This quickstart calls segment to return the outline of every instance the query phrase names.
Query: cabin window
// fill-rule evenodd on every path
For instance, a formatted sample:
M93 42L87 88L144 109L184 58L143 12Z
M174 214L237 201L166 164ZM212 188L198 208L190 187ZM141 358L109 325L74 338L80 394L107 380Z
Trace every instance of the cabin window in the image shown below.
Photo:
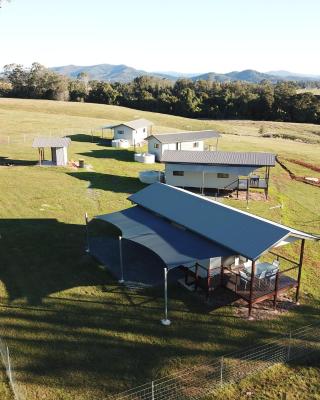
M229 174L225 173L218 173L217 176L219 178L229 178Z
M157 143L155 143L154 146L155 149L158 149L159 148L159 144Z
M143 132L145 133L146 132L146 128L143 128Z
M184 171L173 171L173 176L184 176Z
M124 134L124 130L119 130L118 129L117 134L121 135Z
M194 142L193 145L194 148L198 148L199 146L199 142Z

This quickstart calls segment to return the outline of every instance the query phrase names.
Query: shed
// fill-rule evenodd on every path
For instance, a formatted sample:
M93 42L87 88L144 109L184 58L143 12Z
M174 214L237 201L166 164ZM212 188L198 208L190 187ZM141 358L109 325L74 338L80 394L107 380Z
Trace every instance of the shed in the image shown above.
M47 165L66 166L68 163L68 156L67 149L71 142L71 139L66 137L61 138L59 137L38 137L34 139L32 146L34 148L38 148L39 154L39 164L42 165L44 164ZM45 148L50 148L51 154L51 161L45 161Z
M135 205L130 208L109 214L97 216L97 219L118 227L123 238L149 249L162 259L166 266L164 270L165 302L165 325L170 322L167 317L167 273L174 268L182 268L186 271L191 271L195 281L195 291L200 284L199 269L204 267L199 263L202 258L214 260L213 266L208 267L204 286L209 294L214 279L213 288L222 286L236 293L249 304L249 316L251 313L252 305L267 298L273 298L275 303L279 293L292 288L296 288L296 301L298 301L305 240L320 240L319 236L303 232L248 213L175 187L159 183L155 183L132 195L128 199ZM286 270L276 272L269 280L261 283L257 271L264 263L258 263L258 259L273 249L301 240L300 256L298 262L287 260L294 266ZM251 276L248 285L242 282L240 273L230 268L237 264L236 259L251 261ZM126 271L131 266L123 264L121 240L121 236L119 241L120 257L119 269L122 283L126 278ZM99 259L99 255L95 250L94 238L90 238L88 244L91 254ZM152 264L148 263L145 268L152 269ZM277 253L278 260L282 257ZM217 275L219 279L212 278Z
M249 196L249 188L264 189L267 198L270 175L270 168L275 166L276 154L260 152L233 152L211 151L201 151L199 152L189 151L165 150L160 161L165 163L165 181L172 186L198 188L203 192L205 188L230 191L235 190L246 190Z
M148 153L154 154L157 161L160 161L163 155L164 151L169 150L181 150L204 151L204 140L207 139L216 138L218 143L218 139L220 136L217 132L210 130L204 130L202 131L193 131L172 133L160 134L155 134L151 135L147 138L148 144Z
M130 145L139 145L146 139L150 132L152 128L153 124L152 122L146 119L138 119L126 122L115 125L109 125L101 129L113 129L113 139L123 139L128 141Z

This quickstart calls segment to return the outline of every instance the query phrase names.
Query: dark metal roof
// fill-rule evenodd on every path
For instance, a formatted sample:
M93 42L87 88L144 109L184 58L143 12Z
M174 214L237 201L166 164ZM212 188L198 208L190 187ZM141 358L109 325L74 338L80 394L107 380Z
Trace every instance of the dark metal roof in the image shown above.
M256 260L262 254L289 236L308 239L319 240L318 237L290 228L248 213L192 193L182 189L159 183L155 183L130 196L129 200L174 222L216 243L233 251L233 253L242 255L250 259Z
M275 166L275 154L258 152L235 152L213 151L200 151L178 150L165 150L161 158L161 161L167 163L177 163L223 165L266 166Z
M211 130L205 130L203 131L180 132L176 133L156 134L154 134L149 136L146 140L153 138L157 139L159 142L164 144L169 143L186 142L190 142L194 141L220 137L219 133L216 132Z
M52 147L58 148L67 147L71 144L71 139L66 137L63 138L59 137L36 137L33 142L32 147L37 148L42 148L49 147L54 148Z
M198 261L202 259L232 255L231 251L195 233L178 228L168 221L139 206L135 206L121 211L96 217L96 218L110 223L116 226L121 230L123 237L148 248L158 255L164 262L168 268L172 268Z

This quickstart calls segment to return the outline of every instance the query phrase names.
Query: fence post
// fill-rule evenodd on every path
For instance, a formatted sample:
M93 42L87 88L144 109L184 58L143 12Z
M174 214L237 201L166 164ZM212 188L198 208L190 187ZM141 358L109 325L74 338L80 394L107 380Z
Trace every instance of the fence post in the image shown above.
M12 379L11 366L10 359L9 350L8 346L6 346L7 354L8 370L9 380L12 386Z
M154 393L154 383L152 380L151 385L151 400L155 400Z
M222 387L223 383L223 375L224 361L224 357L221 357L220 362L220 384Z
M290 361L291 343L292 335L291 330L289 333L289 340L287 354L287 361Z

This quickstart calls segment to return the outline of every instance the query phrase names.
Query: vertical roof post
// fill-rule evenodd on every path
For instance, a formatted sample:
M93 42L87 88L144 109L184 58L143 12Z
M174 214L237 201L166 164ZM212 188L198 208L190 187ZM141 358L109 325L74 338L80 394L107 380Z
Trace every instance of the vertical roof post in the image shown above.
M302 267L303 263L304 253L305 239L302 239L301 243L300 252L299 266L298 279L296 293L296 303L299 304L299 296L301 280Z
M252 320L254 318L251 316L252 310L253 294L254 286L253 286L255 275L256 264L255 261L252 261L251 277L250 284L249 302L249 306L248 319Z
M168 298L167 281L168 269L166 268L164 268L164 298L165 304L164 315L164 319L161 320L161 324L165 326L169 326L171 323L171 322L168 318Z

